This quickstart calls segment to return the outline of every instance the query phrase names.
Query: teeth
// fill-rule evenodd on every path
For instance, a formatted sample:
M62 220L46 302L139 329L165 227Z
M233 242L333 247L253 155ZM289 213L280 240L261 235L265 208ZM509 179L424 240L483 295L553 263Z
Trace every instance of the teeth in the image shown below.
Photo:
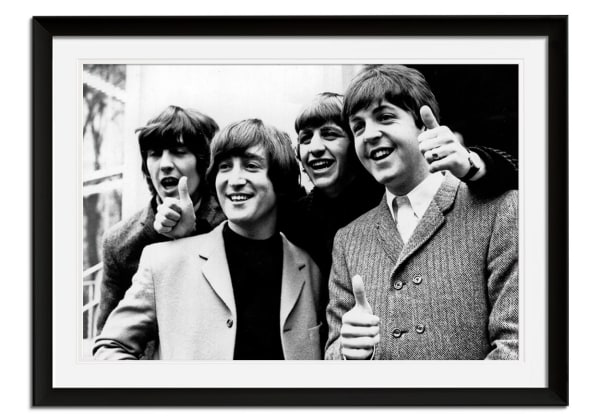
M333 164L333 161L331 160L318 160L310 163L311 168L318 170L319 169L323 169L329 167Z
M374 152L371 153L371 158L378 160L383 158L386 157L392 153L392 150L390 149L379 149Z
M250 196L249 195L241 194L236 194L234 195L230 195L230 197L229 197L232 201L237 202L244 201L250 198Z

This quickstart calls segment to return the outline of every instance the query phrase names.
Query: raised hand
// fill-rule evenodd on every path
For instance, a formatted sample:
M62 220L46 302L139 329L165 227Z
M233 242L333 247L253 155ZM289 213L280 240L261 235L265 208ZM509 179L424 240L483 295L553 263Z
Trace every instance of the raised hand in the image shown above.
M347 359L367 359L371 357L374 351L374 347L380 341L379 328L379 318L373 314L371 307L367 301L363 281L361 275L355 275L352 279L353 294L355 299L355 306L342 317L342 325L340 333L341 337L341 351L343 356Z
M188 190L187 181L187 177L184 176L179 179L178 188L178 198L166 197L160 205L158 206L153 226L156 231L170 238L175 239L181 238L189 236L194 232L196 219L193 203Z
M418 136L419 146L421 152L430 166L430 172L435 172L443 170L448 170L455 176L460 178L466 175L470 169L469 154L470 152L459 142L458 138L448 127L439 125L430 107L425 105L420 108L420 115L426 129L423 133Z

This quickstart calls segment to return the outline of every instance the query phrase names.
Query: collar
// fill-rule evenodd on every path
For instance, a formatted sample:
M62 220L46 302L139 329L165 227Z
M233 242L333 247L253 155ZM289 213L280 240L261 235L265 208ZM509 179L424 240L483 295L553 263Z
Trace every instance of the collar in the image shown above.
M440 187L444 179L442 172L437 172L427 176L425 179L406 195L416 216L421 219ZM389 210L395 221L395 216L392 204L396 196L386 189L385 196Z

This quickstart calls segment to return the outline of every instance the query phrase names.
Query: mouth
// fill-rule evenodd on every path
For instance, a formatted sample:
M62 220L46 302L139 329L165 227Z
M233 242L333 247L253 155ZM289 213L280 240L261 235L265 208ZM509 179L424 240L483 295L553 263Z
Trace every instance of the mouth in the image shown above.
M308 163L308 166L312 169L316 171L323 170L328 168L332 166L335 162L333 159L315 159Z
M177 187L178 185L179 180L177 178L173 177L166 177L160 180L160 182L161 186L166 189L171 189L169 188Z
M239 203L244 202L248 200L254 196L252 194L238 193L234 193L236 194L231 194L227 195L227 198L231 201L235 203Z
M384 159L393 153L394 149L392 148L382 147L384 148L379 148L372 150L369 154L369 158L376 161L382 160Z

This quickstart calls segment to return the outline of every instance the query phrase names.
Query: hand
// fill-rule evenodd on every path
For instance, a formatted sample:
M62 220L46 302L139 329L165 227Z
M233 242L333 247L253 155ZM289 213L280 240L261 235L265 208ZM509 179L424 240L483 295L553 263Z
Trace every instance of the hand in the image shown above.
M178 199L167 197L163 200L163 203L158 206L153 226L156 231L170 238L175 239L186 237L191 235L195 229L196 215L195 217L194 206L188 191L187 180L185 176L179 179L178 187L179 197Z
M421 118L427 130L418 136L419 146L421 152L429 164L431 173L443 170L448 170L455 176L460 178L466 175L470 168L470 163L468 159L469 152L459 141L457 137L448 127L439 125L429 106L422 106L420 109Z
M341 337L341 351L343 356L347 359L369 359L372 355L376 344L380 342L379 327L379 318L373 314L372 310L366 298L363 281L361 275L355 275L352 279L353 294L355 299L355 306L342 317L342 325L340 333Z

